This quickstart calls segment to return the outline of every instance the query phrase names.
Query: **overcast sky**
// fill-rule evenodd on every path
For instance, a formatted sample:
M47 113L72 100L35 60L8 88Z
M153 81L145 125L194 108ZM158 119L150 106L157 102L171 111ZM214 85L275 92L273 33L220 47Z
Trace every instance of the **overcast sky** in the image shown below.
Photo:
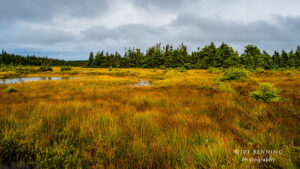
M87 59L90 51L106 50L104 51L124 53L125 47L133 46L144 50L160 42L164 45L168 43L176 46L182 42L188 46L189 51L196 50L198 46L202 47L212 41L219 45L222 41L228 43L241 53L245 45L253 44L271 53L275 50L288 50L295 49L300 43L300 0L28 0L27 0L0 0L0 47L11 53L16 53L25 55L32 54L70 60Z

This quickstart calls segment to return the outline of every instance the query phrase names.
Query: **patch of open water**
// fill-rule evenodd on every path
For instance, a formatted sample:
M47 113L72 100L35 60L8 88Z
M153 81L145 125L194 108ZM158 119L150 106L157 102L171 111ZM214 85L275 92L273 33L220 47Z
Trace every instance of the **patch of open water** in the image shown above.
M0 85L6 84L10 84L19 83L30 81L40 81L44 80L49 81L55 80L70 79L75 79L78 77L22 77L20 78L14 78L0 79Z
M143 80L141 81L139 81L139 82L132 85L130 86L136 87L149 86L151 85L151 82Z

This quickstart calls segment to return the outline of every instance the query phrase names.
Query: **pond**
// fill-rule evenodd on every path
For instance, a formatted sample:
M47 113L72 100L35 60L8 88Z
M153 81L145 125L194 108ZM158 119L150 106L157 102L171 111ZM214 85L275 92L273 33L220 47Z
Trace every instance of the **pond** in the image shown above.
M10 84L19 83L30 81L38 81L45 80L47 81L67 79L76 79L76 77L24 77L20 78L14 78L0 79L0 85L6 84Z
M151 84L151 82L143 80L141 81L139 81L139 82L132 85L130 86L137 87L146 86L150 86Z

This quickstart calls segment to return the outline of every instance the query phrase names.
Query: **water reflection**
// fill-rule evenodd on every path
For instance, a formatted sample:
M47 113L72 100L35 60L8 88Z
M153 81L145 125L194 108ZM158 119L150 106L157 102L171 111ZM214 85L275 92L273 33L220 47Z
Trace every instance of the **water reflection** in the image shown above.
M141 81L137 83L132 85L134 87L148 86L152 85L151 84L151 82L147 81L143 81L145 80Z
M28 81L33 81L48 80L50 81L55 80L70 79L74 79L77 77L24 77L22 78L14 78L4 79L0 79L0 84L9 84L20 83Z

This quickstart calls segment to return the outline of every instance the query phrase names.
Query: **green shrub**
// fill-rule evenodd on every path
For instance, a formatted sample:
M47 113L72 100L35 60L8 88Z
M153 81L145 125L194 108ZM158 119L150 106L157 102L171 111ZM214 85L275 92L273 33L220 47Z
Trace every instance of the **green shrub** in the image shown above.
M3 64L1 64L0 68L0 72L13 71L15 71L14 67L5 65Z
M252 92L250 92L250 96L256 100L258 101L265 102L276 102L280 100L280 96L279 95L280 89L275 88L272 84L268 83L262 83L260 84L261 88L260 89Z
M294 72L290 70L286 70L285 73L287 75L292 75L293 73Z
M286 69L287 68L283 68L281 67L275 70L280 71L285 71Z
M0 70L0 72L5 72L6 70L6 68L5 67L1 67Z
M112 71L113 69L111 65L108 69L108 71Z
M31 67L30 67L16 67L15 70L15 72L20 73L33 73L37 71L33 68Z
M240 68L230 68L224 73L223 78L222 76L220 80L223 81L232 80L243 81L247 80L248 76L248 74L247 70Z
M265 73L265 69L263 68L259 68L255 69L254 73L258 74L262 74Z
M225 92L230 93L234 92L234 89L229 86L226 85L226 84L219 82L217 82L216 85L218 86L217 89L217 90Z
M14 86L10 86L4 90L7 94L8 93L17 92L18 91Z
M165 65L161 65L160 68L161 69L165 70L166 68L166 66Z
M178 67L175 69L179 72L187 72L186 68L184 67Z
M193 68L192 67L191 63L184 63L184 68L189 70L189 69Z
M197 89L210 90L214 90L216 89L210 86L201 86Z
M220 69L218 68L213 67L209 67L207 71L210 73L220 73Z
M40 66L38 70L42 72L50 71L54 71L53 70L50 66L41 66L41 68Z
M1 65L0 68L0 72L12 71L18 73L26 73L24 74L28 73L32 73L36 72L36 69L32 68L34 67L19 66L9 66Z
M61 67L60 71L68 71L72 70L72 68L68 66L63 66L65 67Z

